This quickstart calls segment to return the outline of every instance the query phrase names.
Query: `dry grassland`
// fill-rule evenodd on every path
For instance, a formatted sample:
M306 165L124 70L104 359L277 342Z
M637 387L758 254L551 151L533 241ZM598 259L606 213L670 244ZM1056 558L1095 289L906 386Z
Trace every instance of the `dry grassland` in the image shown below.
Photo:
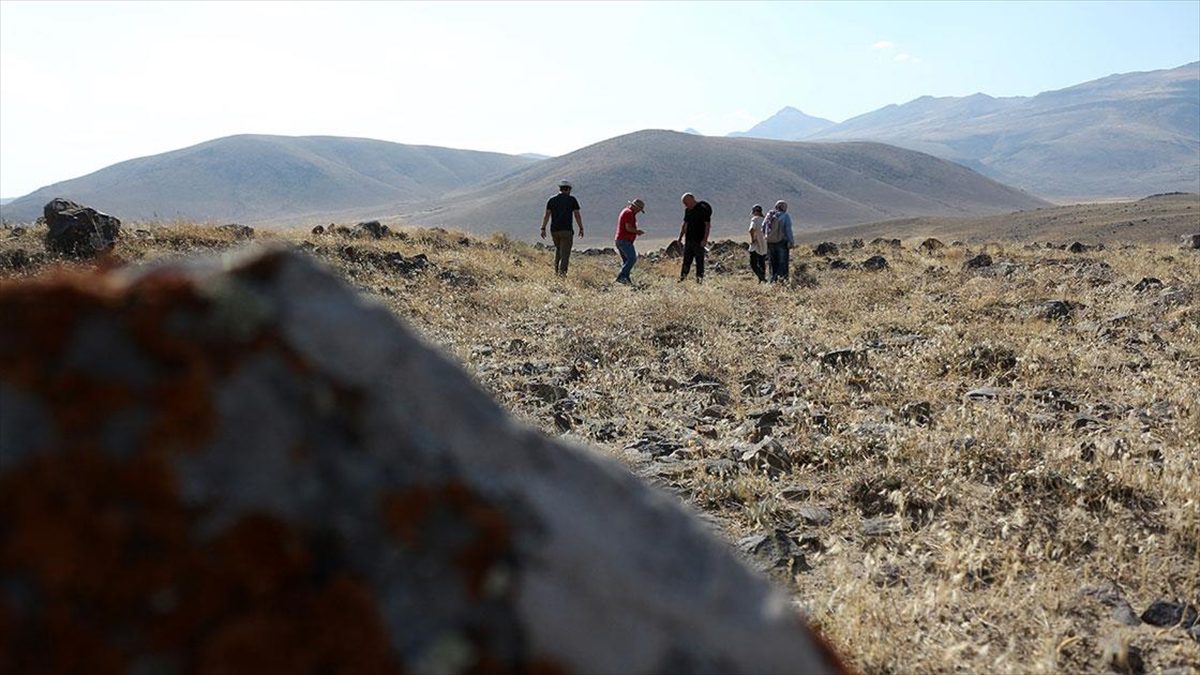
M274 237L306 247L460 361L514 415L552 435L563 434L618 460L704 514L718 532L793 593L796 601L855 667L865 672L1196 672L1200 646L1183 628L1125 625L1157 599L1200 605L1200 269L1200 255L1161 244L1083 253L988 244L993 266L964 272L963 262L982 250L951 247L934 254L869 246L842 254L852 264L882 253L890 268L831 270L825 260L796 249L813 283L786 287L759 285L750 276L740 249L716 256L705 284L677 283L678 261L638 262L634 289L615 285L616 257L575 255L566 280L552 275L549 252L501 238L463 243L452 233L417 231L376 241L287 234ZM227 235L195 226L174 226L122 241L116 254L128 262L238 245ZM39 248L31 233L0 243L0 251ZM433 265L411 263L422 252Z

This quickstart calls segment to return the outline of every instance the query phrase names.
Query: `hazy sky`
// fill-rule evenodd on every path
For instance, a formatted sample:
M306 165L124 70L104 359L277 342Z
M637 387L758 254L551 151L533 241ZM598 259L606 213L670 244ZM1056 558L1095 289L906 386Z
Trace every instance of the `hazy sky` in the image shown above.
M360 136L399 142L520 153L560 154L621 134L645 128L695 129L714 136L748 128L787 105L837 121L923 95L1031 95L1119 72L1170 68L1200 59L1200 2L858 3L581 3L222 2L57 3L0 0L0 196L12 197L122 161L237 133Z

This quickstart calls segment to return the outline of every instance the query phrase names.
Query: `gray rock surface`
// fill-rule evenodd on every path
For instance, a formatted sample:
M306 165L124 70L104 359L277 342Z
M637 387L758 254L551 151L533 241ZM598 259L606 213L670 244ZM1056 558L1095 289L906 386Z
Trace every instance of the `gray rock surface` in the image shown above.
M115 663L117 672L133 672L153 661L158 672L264 672L460 672L465 670L623 672L829 672L839 667L782 595L752 573L675 500L648 487L614 462L553 440L514 422L453 363L418 340L389 312L362 299L317 265L295 254L270 253L240 260L112 272L5 286L0 303L0 402L4 432L0 437L0 618L29 673L62 670L68 654L77 663ZM62 608L59 619L47 618L46 604Z
M120 220L114 217L65 199L57 198L47 203L43 210L43 216L48 228L44 241L48 252L80 257L90 257L110 250L120 236Z

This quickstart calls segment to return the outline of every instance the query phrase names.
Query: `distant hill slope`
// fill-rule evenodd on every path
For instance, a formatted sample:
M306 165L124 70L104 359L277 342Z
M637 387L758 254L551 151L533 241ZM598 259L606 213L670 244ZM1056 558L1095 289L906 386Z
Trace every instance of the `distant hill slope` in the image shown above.
M3 219L16 223L40 217L43 205L54 197L65 197L126 219L168 219L175 218L253 222L286 220L307 214L377 206L396 209L400 204L426 200L536 162L533 158L437 147L406 145L370 139L321 136L295 137L238 134L167 153L125 161L78 178L47 186L3 206Z
M1088 244L1100 242L1177 243L1181 235L1200 232L1200 195L1193 193L1153 195L1134 201L1077 204L998 215L968 218L956 217L921 217L813 231L804 231L797 237L806 242L825 241L846 241L856 238L868 240L878 237L909 239L913 245L928 236L941 238L946 244L956 239L972 242L1002 241L1029 242L1069 242L1078 240Z
M833 127L836 123L827 119L810 116L793 107L785 107L771 117L757 124L746 132L733 132L727 135L733 137L744 137L761 138L777 140L802 140L826 129Z
M1200 192L1200 61L1172 69L1116 75L1036 96L998 99L981 94L966 97L920 98L903 105L891 105L812 134L804 140L872 140L918 150L966 165L998 180L1060 201L1100 197L1130 197L1166 191Z
M795 143L743 138L720 138L653 130L616 137L531 166L479 188L447 196L435 207L398 216L404 222L455 227L476 232L503 231L525 239L536 235L546 200L555 192L558 179L572 179L591 236L601 240L612 237L616 216L629 198L642 197L648 205L642 220L655 237L676 232L683 212L678 197L687 190L710 202L715 209L714 230L727 235L742 230L754 202L769 207L778 199L789 200L798 227L831 226L919 215L978 215L1045 206L1048 202L991 180L961 166L920 153L875 143Z

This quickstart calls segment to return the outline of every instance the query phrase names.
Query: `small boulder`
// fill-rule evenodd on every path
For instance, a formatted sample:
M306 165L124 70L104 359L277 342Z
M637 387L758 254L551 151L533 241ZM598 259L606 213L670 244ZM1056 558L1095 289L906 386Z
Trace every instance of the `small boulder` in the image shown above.
M830 269L841 270L847 270L852 268L852 265L847 261L838 257L830 262Z
M875 255L864 261L862 265L864 269L872 271L880 271L888 268L888 264L885 258L880 255Z
M1086 252L1092 249L1092 247L1082 243L1083 242L1076 241L1069 246L1067 250L1072 253L1078 254Z
M79 257L91 257L111 250L120 236L120 220L111 216L62 198L56 198L46 204L43 211L45 221L49 229L45 237L45 246L50 252Z
M792 467L792 462L791 458L780 442L774 438L768 437L762 441L742 451L738 460L743 464L764 472L769 476L773 477L790 471Z
M867 365L867 353L865 350L845 349L840 349L827 352L820 355L819 359L822 366L830 368L837 367L863 367Z
M925 253L931 253L945 248L945 244L938 239L930 237L926 239L918 246L919 250Z
M1163 282L1157 278L1153 277L1144 277L1132 288L1136 292L1142 292L1162 288Z
M837 244L832 242L822 242L813 248L813 254L817 256L834 256L839 254L839 248Z
M897 238L890 238L878 237L869 242L875 246L887 246L893 248L901 248L902 244L901 240Z
M325 229L323 225L318 225L311 229L311 234L316 235L322 235L325 233Z
M1197 621L1197 611L1195 607L1181 603L1160 600L1152 603L1141 615L1141 621L1147 624L1159 627L1170 627L1179 626L1186 629L1192 626Z
M1194 233L1181 236L1182 242L1182 248L1195 250L1200 249L1200 233Z
M981 253L964 262L963 269L980 269L990 267L993 263L991 256L985 253Z
M672 240L665 249L663 255L668 258L680 258L683 254L683 245L677 240Z
M850 243L850 249L862 249L865 245L863 240L858 238L854 238Z
M1053 300L1042 303L1038 312L1039 317L1046 320L1060 320L1070 318L1078 305L1065 300Z
M253 227L235 224L227 224L219 226L216 229L221 232L229 234L233 236L235 240L241 240L252 239L256 233Z
M355 227L355 234L358 236L367 236L372 238L379 239L383 237L389 233L389 228L385 225L381 224L379 220L372 220L358 223Z

